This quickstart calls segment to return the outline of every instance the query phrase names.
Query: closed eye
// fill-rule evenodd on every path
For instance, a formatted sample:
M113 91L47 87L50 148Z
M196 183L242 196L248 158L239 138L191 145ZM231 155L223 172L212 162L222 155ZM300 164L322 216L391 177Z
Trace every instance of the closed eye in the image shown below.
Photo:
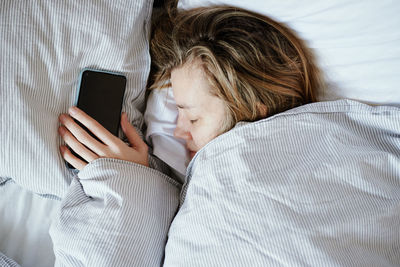
M197 120L198 119L194 120L190 120L190 123L194 124Z

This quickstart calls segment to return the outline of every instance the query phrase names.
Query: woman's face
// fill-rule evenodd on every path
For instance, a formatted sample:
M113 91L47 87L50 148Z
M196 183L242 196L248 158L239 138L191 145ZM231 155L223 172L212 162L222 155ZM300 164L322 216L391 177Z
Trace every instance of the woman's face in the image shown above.
M171 83L176 104L179 112L177 124L174 134L177 138L185 139L191 159L204 145L222 133L221 130L227 114L226 108L222 100L215 96L210 94L211 88L200 62L196 60L185 64L172 70L171 75Z

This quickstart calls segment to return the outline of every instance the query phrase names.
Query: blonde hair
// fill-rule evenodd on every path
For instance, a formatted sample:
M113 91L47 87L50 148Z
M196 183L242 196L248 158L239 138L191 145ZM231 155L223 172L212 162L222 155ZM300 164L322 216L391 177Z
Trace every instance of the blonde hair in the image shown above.
M230 115L225 124L222 131L227 131L240 121L254 121L308 103L315 101L315 92L322 84L321 75L310 50L300 38L291 30L281 23L275 21L268 17L236 7L224 6L213 6L209 7L201 7L189 10L170 11L162 20L163 26L155 28L151 42L151 54L155 70L154 82L150 88L159 88L166 84L170 77L172 69L199 58L213 90L211 93L222 99L228 108Z

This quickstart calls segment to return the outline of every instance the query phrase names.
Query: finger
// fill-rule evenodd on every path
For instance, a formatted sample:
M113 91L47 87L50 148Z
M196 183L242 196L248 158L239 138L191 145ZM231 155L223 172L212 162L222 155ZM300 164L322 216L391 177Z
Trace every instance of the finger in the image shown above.
M82 170L87 164L87 163L75 157L71 152L66 146L60 146L60 153L61 153L63 158L75 168L79 170Z
M69 110L69 114L74 118L80 122L85 126L101 140L104 144L109 145L113 145L119 140L118 137L117 137L112 134L99 123L94 119L88 115L83 111L76 107L71 107Z
M129 122L127 114L124 111L121 116L121 127L123 131L127 137L131 145L140 151L143 151L148 149L147 144L143 141L138 133L131 123Z
M59 128L59 133L69 147L75 152L88 162L90 162L100 157L94 153L87 148L76 139L65 127L61 126Z
M98 155L102 155L102 150L103 152L105 148L104 144L103 144L94 138L85 130L80 126L69 116L65 114L61 114L59 118L60 121L76 139Z

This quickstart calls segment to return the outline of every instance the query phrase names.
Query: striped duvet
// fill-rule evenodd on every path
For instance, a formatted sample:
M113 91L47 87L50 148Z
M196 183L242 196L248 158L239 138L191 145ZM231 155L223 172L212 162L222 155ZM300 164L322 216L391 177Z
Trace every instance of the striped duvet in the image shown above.
M186 183L182 187L167 176L154 170L120 160L100 159L93 162L78 174L63 201L60 212L51 229L57 266L314 266L399 266L400 259L400 109L395 107L374 107L346 100L306 105L254 123L241 123L232 130L216 138L199 151L188 167Z

